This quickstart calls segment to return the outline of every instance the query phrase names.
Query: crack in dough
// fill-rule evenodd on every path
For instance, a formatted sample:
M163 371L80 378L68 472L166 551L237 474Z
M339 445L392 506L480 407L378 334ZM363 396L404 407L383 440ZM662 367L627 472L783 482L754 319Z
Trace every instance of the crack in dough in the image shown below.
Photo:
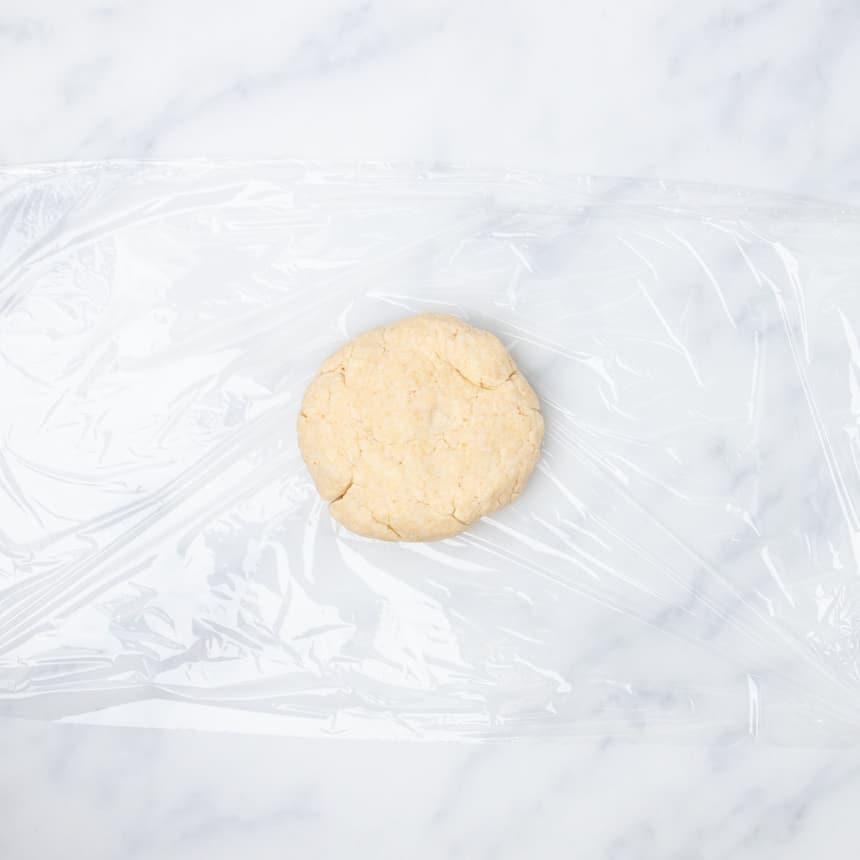
M327 359L305 393L298 420L299 447L316 485L334 518L356 533L385 540L434 540L451 536L517 498L539 459L544 427L537 397L498 338L452 316L426 313L360 334Z

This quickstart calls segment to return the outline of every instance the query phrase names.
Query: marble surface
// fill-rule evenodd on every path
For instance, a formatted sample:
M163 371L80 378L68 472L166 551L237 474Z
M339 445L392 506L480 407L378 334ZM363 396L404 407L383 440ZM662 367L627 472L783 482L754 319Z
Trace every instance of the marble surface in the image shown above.
M550 743L481 746L292 741L243 736L193 734L6 722L0 735L2 822L0 852L10 860L75 857L161 860L308 857L497 859L594 857L610 860L794 860L853 857L858 837L856 810L860 755L758 748L723 750Z
M207 3L7 2L0 7L0 161L200 155L425 161L725 182L854 201L860 199L860 116L855 107L860 64L860 7L844 2L679 3L645 0L614 10L559 3L246 2L240 6ZM860 834L855 808L860 791L860 752L843 749L782 749L748 741L720 748L622 744L609 739L473 745L319 741L78 726L6 720L0 734L0 856L14 860L57 857L209 858L298 856L503 858L571 856L647 860L853 856Z
M591 8L556 0L495 3L442 0L399 0L245 1L241 6L197 0L124 3L113 0L5 0L0 15L0 161L130 156L203 155L435 161L615 175L645 175L750 185L843 198L860 194L860 119L856 110L856 83L860 75L860 10L846 0L706 0L696 3L642 0Z

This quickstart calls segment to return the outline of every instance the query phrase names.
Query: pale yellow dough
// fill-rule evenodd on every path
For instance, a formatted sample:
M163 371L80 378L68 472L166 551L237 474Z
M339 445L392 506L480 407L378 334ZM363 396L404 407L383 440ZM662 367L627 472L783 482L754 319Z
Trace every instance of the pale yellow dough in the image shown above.
M357 336L327 359L306 391L297 425L300 450L322 498L330 502L330 514L352 532L385 540L428 541L453 536L483 516L499 509L519 495L539 459L544 427L536 395L496 336L452 316L429 314L407 318Z

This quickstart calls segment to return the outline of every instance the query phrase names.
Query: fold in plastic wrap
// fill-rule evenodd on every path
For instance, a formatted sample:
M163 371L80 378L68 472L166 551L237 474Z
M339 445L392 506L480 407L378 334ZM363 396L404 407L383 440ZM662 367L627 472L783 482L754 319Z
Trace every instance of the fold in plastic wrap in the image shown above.
M50 720L356 737L441 738L594 735L718 742L753 735L784 743L852 743L860 739L860 224L857 212L808 201L699 186L391 167L190 162L48 164L0 171L0 714ZM520 500L453 539L432 544L390 544L359 538L332 523L298 455L295 426L300 397L322 359L356 332L426 310L451 312L499 335L540 396L547 429L542 461Z

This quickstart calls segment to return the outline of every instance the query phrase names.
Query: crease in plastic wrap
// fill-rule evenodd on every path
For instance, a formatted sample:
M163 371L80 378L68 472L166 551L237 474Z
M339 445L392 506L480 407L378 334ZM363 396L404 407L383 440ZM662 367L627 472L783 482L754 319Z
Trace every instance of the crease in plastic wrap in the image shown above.
M0 171L0 715L47 720L366 738L620 737L716 743L754 736L786 744L851 744L860 740L860 226L858 212L812 201L704 186L366 165L122 161L6 168ZM514 504L443 543L391 544L359 538L332 523L299 457L294 426L300 399L321 360L352 335L406 314L452 312L499 335L541 398L547 431L542 459L525 492Z

